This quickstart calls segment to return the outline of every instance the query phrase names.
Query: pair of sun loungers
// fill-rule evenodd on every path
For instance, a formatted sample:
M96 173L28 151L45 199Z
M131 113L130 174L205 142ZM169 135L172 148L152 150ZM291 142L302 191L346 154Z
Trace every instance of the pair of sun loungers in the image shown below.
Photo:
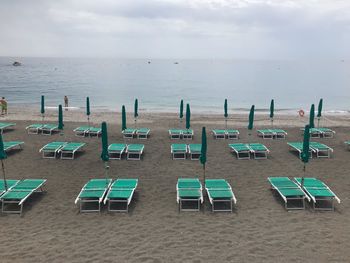
M250 159L252 154L254 159L267 159L267 156L270 151L269 150L266 146L260 143L251 143L247 144L241 143L237 143L233 144L229 144L229 148L231 149L231 152L235 153L237 157L237 159Z
M335 131L331 130L333 129L325 128L310 128L310 136L314 138L330 138L334 137ZM301 128L302 131L304 131L304 128Z
M318 142L310 142L309 151L309 155L311 159L312 157L312 155L315 154L317 158L330 158L333 151L333 149L326 145ZM290 142L286 143L291 147L291 149L298 152L298 155L300 159L303 151L303 142Z
M122 131L124 139L125 138L132 138L137 137L139 139L148 139L148 138L150 134L150 129L148 128L140 128L136 129L128 128Z
M284 130L280 129L260 129L262 130L257 130L258 136L264 139L285 139L287 134L288 133Z
M33 193L39 192L43 192L42 188L46 181L46 179L26 179L22 180L6 180L7 186L8 188L6 192L5 184L4 180L0 180L0 200L2 203L2 213L16 213L21 215L23 210L23 205L26 200L31 197Z
M87 137L85 136L93 137L97 137L101 135L102 131L102 129L97 127L87 126L80 126L73 130L74 131L76 136L81 137Z
M61 159L74 159L76 152L81 151L81 150L85 145L85 143L77 142L50 142L40 149L39 152L41 152L43 158L49 158L54 159L59 155L61 155Z
M0 134L2 134L4 130L10 129L11 128L17 124L14 123L0 122Z
M193 139L194 133L195 132L191 129L169 129L169 137L172 139Z
M213 137L216 139L239 139L239 131L234 129L226 129L228 130L220 129L214 129L213 131L212 129Z
M199 160L201 153L201 144L172 144L171 147L171 151L172 159L177 160L182 160L186 159L187 156L189 156L191 160Z
M304 178L303 183L301 178L294 178L294 181L286 177L269 177L268 180L270 183L272 190L276 191L280 196L283 200L285 204L285 208L288 210L305 209L305 199L313 203L314 210L334 210L334 203L335 199L340 204L340 200L331 190L324 182L315 178Z
M58 132L58 125L56 124L32 124L26 127L26 129L28 134L39 134L40 132L44 135L51 135L55 132Z
M138 184L138 179L117 179L112 184L112 179L92 179L85 184L75 200L75 204L79 204L79 212L101 212L101 204L108 204L108 211L113 212L128 212L129 206L133 197L133 196Z
M114 143L109 145L108 150L109 155L110 159L116 159L121 160L124 155L126 156L126 159L131 160L141 160L142 155L144 150L144 145L142 144L118 144Z
M176 186L177 192L177 202L179 206L179 211L200 211L200 207L204 200L202 190L202 185L198 178L179 178ZM212 212L223 211L228 211L232 212L233 206L237 201L230 185L226 180L222 179L205 179L205 189L212 207Z

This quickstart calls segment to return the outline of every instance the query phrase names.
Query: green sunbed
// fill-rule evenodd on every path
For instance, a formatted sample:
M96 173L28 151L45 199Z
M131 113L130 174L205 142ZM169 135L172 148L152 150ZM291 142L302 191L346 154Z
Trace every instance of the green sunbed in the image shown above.
M8 142L4 142L4 149L6 152L11 150L15 148L22 149L21 145L25 143L22 141L10 141Z
M28 134L40 134L38 133L42 130L40 129L46 124L32 124L26 127L26 129Z
M55 159L60 151L62 147L63 147L68 143L66 142L51 142L47 144L40 149L39 152L42 152L42 157L45 158L51 158Z
M287 143L291 148L291 149L298 152L298 155L301 160L301 156L303 151L303 142L289 142ZM316 152L315 151L313 148L309 147L309 158L312 158L312 153Z
M76 136L83 137L84 137L89 134L89 129L92 127L88 126L80 126L76 128L72 131L74 131Z
M201 154L201 150L202 146L201 144L189 144L188 147L188 151L191 158L191 160L199 160Z
M227 134L226 130L217 129L213 129L215 130L212 130L214 138L217 139L224 139L226 138L226 134Z
M172 159L174 160L178 159L182 159L182 160L186 159L186 155L187 155L188 148L186 144L173 144L171 145L171 149Z
M91 137L95 136L97 137L101 135L102 133L102 129L98 127L90 127L88 131L88 135Z
M179 211L200 211L200 205L203 201L202 188L202 186L198 178L179 178L177 184L176 188L177 190L177 202L179 205ZM195 204L195 207L185 207L183 206L187 204L189 205L191 204Z
M212 210L213 212L220 211L228 211L232 212L233 204L236 204L237 201L229 183L226 180L222 179L206 179L205 182L205 186L208 196L210 202L212 206ZM217 203L229 203L229 208L219 208L217 210L215 204L219 204Z
M119 144L113 143L115 144L110 144L108 148L108 151L110 159L116 159L121 160L122 156L126 151L127 144Z
M136 131L137 138L140 139L146 139L148 138L150 133L150 129L148 128L138 128Z
M340 200L331 190L324 182L315 178L304 178L303 182L302 183L302 178L294 178L295 180L303 189L308 195L313 202L313 208L316 210L334 210L334 201L335 199L338 203L342 202Z
M108 211L123 212L128 212L129 205L132 200L135 191L138 183L138 179L116 179L118 180L114 181L109 190L104 200L104 204L108 203ZM122 207L119 206L115 208L111 207L115 204L122 204Z
M56 124L44 124L40 129L43 135L52 135L52 133L58 131L58 125Z
M46 179L25 179L14 184L7 192L5 192L0 198L2 202L2 213L15 213L22 214L23 206L24 202L35 192L43 192L42 187L46 181ZM14 209L6 209L14 204L18 204L18 208Z
M74 159L74 156L77 151L81 150L82 147L85 146L85 143L73 142L68 142L70 143L66 143L63 147L61 147L59 151L61 154L61 159Z
M181 139L182 135L182 130L180 129L169 129L169 135L171 139Z
M125 139L126 138L133 138L136 133L136 129L128 128L126 130L125 128L122 132L122 133Z
M142 144L129 144L126 149L127 157L128 160L141 160L141 156L142 156L144 149L144 145Z
M2 134L4 130L5 130L16 125L15 123L0 122L0 134Z
M316 138L322 138L320 137L328 138L332 138L336 132L331 129L327 128L310 128L309 131L311 137ZM301 128L302 131L304 131L304 128Z
M250 159L250 154L251 150L247 144L241 143L233 143L235 144L230 144L228 145L232 152L236 153L237 159Z
M230 129L226 130L226 131L228 139L238 139L239 137L239 131L235 129Z
M112 179L92 179L86 183L81 190L77 197L75 201L75 204L79 203L79 211L82 212L100 212L101 208L101 204L103 201L106 194L109 189L112 182ZM89 205L93 204L97 205L97 209L96 207L90 207Z
M269 153L269 149L264 145L260 143L251 143L247 145L249 147L251 152L253 153L254 159L267 159L267 154Z
M315 151L317 158L330 158L333 151L333 149L324 144L317 142L310 142L310 148L311 148Z
M277 138L285 139L287 132L285 130L279 129L260 129L262 130L257 130L258 134L258 136L262 137L264 139L279 139Z
M300 186L291 180L287 177L268 177L268 180L271 186L272 190L275 190L280 196L284 201L285 205L285 209L290 210L301 209L305 209L305 199L311 200L310 199L300 187Z
M182 137L185 139L193 139L194 131L191 129L183 129L182 132Z

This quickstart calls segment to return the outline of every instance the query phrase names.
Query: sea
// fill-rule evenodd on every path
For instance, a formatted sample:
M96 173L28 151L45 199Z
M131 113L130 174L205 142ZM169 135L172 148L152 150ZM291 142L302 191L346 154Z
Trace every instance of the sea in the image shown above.
M90 97L91 109L98 111L120 111L123 104L129 111L133 110L134 99L138 99L140 111L149 112L177 112L181 99L190 104L191 112L212 113L223 113L224 99L228 99L229 112L247 111L253 104L258 112L268 111L271 99L274 99L276 111L295 114L297 110L303 109L306 113L314 102L315 108L322 97L324 111L330 114L348 114L350 107L350 61L342 60L223 60L208 59L204 60L176 59L128 59L106 58L22 58L0 57L0 96L6 97L10 107L17 105L39 108L41 95L45 95L45 101L48 108L54 108L63 103L64 96L68 96L70 108L83 109L85 105L86 97ZM22 66L12 66L13 61L19 61Z

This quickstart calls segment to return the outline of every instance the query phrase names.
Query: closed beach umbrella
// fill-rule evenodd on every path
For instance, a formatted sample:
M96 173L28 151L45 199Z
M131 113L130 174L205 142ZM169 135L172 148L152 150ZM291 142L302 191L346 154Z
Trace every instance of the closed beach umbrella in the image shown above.
M206 128L204 127L202 127L202 134L201 149L200 162L203 166L203 172L204 172L203 176L204 180L204 185L205 183L205 166L206 162L207 146Z
M89 121L91 112L90 111L90 101L88 96L86 99L86 113L88 121L88 126L90 127Z
M183 104L183 100L181 100L180 104L180 108L179 117L181 122L182 122L183 114L183 109L184 105Z
M224 110L225 124L225 129L227 129L227 125L228 111L227 99L225 99L224 106Z
M318 128L319 126L319 122L322 115L323 100L322 98L321 98L318 105L318 111L317 115L318 121Z
M62 105L59 105L58 110L58 128L59 130L63 130L64 125L63 122L63 116Z
M105 162L109 161L108 146L108 139L107 126L106 122L102 122L101 127L101 134L102 146L101 159Z
M301 156L302 161L304 165L303 169L304 173L304 176L303 176L301 181L301 185L303 185L306 169L306 163L308 163L309 159L309 153L310 135L310 126L308 125L306 125L304 131L303 148L303 150Z
M138 115L138 99L135 99L134 106L134 116L135 126L136 128L136 123Z
M42 120L44 120L45 108L44 96L42 94L41 99L41 110L40 111L42 116Z
M310 116L309 123L310 128L314 128L315 127L314 123L315 113L315 107L313 103L311 106L310 112Z
M250 130L250 132L253 128L254 119L254 115L255 105L252 105L250 111L249 115L249 119L248 130Z
M126 128L127 130L126 123L126 114L125 107L123 104L122 109L122 130L123 132Z
M274 111L274 99L272 99L270 105L270 115L271 123L273 126Z
M186 106L186 129L190 129L190 116L191 118L190 106L188 103Z
M1 133L0 136L0 158L2 166L2 169L4 181L5 190L7 191L8 190L7 185L5 171L4 163L3 160L7 158L7 155L4 149L3 139Z

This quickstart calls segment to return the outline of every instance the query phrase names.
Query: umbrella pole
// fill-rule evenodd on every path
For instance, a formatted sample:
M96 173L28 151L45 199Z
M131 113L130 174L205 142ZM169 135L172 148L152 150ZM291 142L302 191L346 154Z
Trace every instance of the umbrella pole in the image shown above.
M105 167L105 171L106 185L107 183L108 177L108 173L109 167L108 162L104 162Z
M88 122L88 126L90 129L90 117L89 116L87 118Z
M227 117L225 117L225 128L227 131Z
M134 125L136 129L137 127L137 118L134 118Z
M318 127L319 129L320 118L319 116L318 119Z
M273 118L271 118L271 125L273 129Z
M304 162L303 171L303 177L301 179L301 188L303 188L305 175L306 175L306 165Z
M8 190L6 178L5 173L5 168L3 160L1 160L3 174L4 182L5 190L7 191Z

